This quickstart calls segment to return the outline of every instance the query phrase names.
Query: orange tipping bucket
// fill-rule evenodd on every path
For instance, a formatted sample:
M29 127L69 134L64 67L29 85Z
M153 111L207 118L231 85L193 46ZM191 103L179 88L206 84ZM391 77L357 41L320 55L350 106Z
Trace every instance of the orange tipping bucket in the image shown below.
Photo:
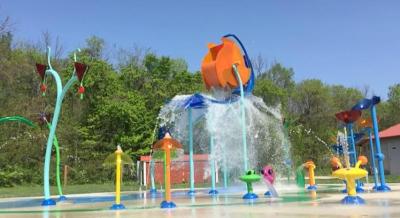
M236 77L232 67L233 64L236 64L243 84L245 84L249 81L250 77L250 69L246 67L246 63L240 48L236 45L234 41L224 37L222 40L222 44L217 45L210 43L208 46L209 50L202 62L201 68L202 76L204 82L207 89L214 87L225 88L229 86L231 88L235 88L239 86L239 83Z

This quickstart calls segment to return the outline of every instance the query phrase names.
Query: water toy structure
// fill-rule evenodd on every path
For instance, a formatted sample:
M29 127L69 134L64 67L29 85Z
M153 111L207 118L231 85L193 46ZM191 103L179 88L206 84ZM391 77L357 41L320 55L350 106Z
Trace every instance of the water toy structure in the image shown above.
M112 154L111 154L105 159L104 164L106 166L114 166L115 164L115 202L111 207L112 210L118 210L125 209L125 207L121 202L121 196L122 166L125 165L133 165L133 162L131 158L123 152L121 147L118 144L116 151Z
M63 194L61 182L61 172L60 174L61 165L60 150L57 137L58 136L54 135L54 139L53 144L55 148L56 154L56 180L57 188L59 195L59 201L62 201L67 199ZM51 125L49 121L51 120L51 118L50 114L42 113L40 113L39 116L39 123L47 126L50 131L51 129Z
M259 197L253 192L253 188L252 183L254 182L258 182L261 178L262 177L258 174L256 174L254 170L248 170L247 173L239 178L242 181L246 183L247 187L247 192L243 197L243 199L255 199Z
M360 132L362 133L366 133L367 137L368 136L370 155L370 161L371 165L374 184L373 188L372 189L376 191L378 187L379 178L378 177L378 171L376 167L375 154L374 150L374 146L372 132L372 119L368 118L370 119L362 119L358 120L357 124L359 128L361 128Z
M336 118L344 123L346 127L346 132L345 136L347 137L349 143L347 144L350 144L348 154L350 163L353 167L356 163L356 159L357 155L356 148L355 137L353 127L354 123L361 117L361 111L359 110L349 110L347 111L343 111L335 114ZM362 189L361 184L358 180L357 182L357 186L356 188L357 192L364 192L363 187ZM349 133L348 137L347 133Z
M171 196L171 184L170 179L171 173L170 175L171 167L171 152L173 152L177 150L178 149L182 149L182 145L176 140L171 137L169 133L165 134L164 138L156 142L153 147L156 151L161 150L163 154L164 166L164 184L165 188L164 201L161 202L161 208L175 208L176 204L172 201Z
M223 173L223 188L228 188L228 180L239 178L243 171L245 175L240 178L248 184L247 179L249 171L256 173L253 169L259 167L265 159L264 155L276 155L274 159L267 162L280 170L288 158L284 157L284 151L290 145L283 142L284 133L278 130L283 130L281 113L266 106L262 99L252 95L255 77L250 60L243 45L236 36L230 34L223 37L221 45L210 44L202 63L202 76L205 86L208 90L207 94L199 93L188 95L177 95L162 107L158 117L159 121L160 132L168 131L182 142L187 142L187 152L189 156L189 195L195 195L195 173L193 156L195 152L208 154L211 187L208 193L212 196L218 195L216 184L217 162ZM150 161L150 169L151 181L154 176L154 165ZM272 137L276 137L272 143L265 143ZM249 195L245 193L244 198L257 196L255 194ZM155 188L152 181L151 193ZM253 189L248 186L248 190Z
M50 168L51 150L56 131L57 126L62 104L63 99L66 93L69 89L75 82L79 82L80 86L78 92L82 100L84 91L83 85L83 79L85 74L88 70L88 66L82 63L76 62L76 56L74 53L74 71L71 77L64 87L62 85L61 79L58 73L52 68L51 61L51 50L48 46L47 53L47 61L48 65L36 63L36 69L41 79L40 89L42 92L43 97L47 89L46 83L47 79L46 76L51 75L54 79L56 83L57 89L57 94L55 106L54 113L51 124L51 127L49 135L46 146L43 184L44 182L44 199L42 203L43 206L55 205L57 203L52 199L50 197L50 180L49 176Z
M356 186L356 179L359 179L367 176L368 172L365 170L360 168L360 166L365 165L366 165L368 161L366 157L364 156L359 156L357 163L356 163L355 167L350 167L350 166L346 164L345 168L337 157L333 157L331 160L332 169L337 169L333 171L332 176L339 178L346 181L347 187L347 196L342 200L342 204L365 204L365 200L358 196L357 197Z
M306 170L307 168L309 179L309 186L306 188L309 190L317 190L317 187L315 183L315 175L314 173L316 166L313 161L310 160L303 164L303 165Z
M278 197L278 196L277 192L273 186L276 177L275 172L271 166L267 165L266 167L265 165L261 171L261 172L263 180L267 186L268 187L268 191L267 191L263 194L267 197Z
M305 176L304 169L306 169L308 173L309 181L309 185L307 188L307 190L313 191L317 190L317 187L315 181L315 173L314 173L316 166L312 160L310 160L300 165L296 170L296 177L295 175L296 185L300 188L304 188L305 186Z
M207 89L219 88L226 89L224 88L239 89L240 93L241 117L244 169L248 173L240 178L242 181L246 182L248 192L242 197L245 199L252 199L257 198L256 194L252 193L252 189L251 185L253 181L259 180L261 176L255 174L255 171L248 170L247 143L246 122L246 117L244 105L244 94L252 91L254 84L254 74L250 59L248 57L247 52L240 40L235 35L229 34L222 38L222 44L217 45L212 43L208 45L209 51L204 58L201 66L201 70L204 83ZM240 47L235 44L233 40L232 40L227 37L232 37L239 43ZM244 86L246 86L246 92L244 87Z
M385 181L384 166L384 155L381 150L378 121L376 109L376 105L380 103L380 97L376 96L374 96L370 99L366 98L359 101L357 104L353 106L352 110L358 110L360 111L370 109L370 111L372 122L372 127L374 135L376 150L376 155L371 155L376 157L378 161L378 170L380 182L380 184L375 187L375 190L384 192L389 191L391 190L389 186L387 185ZM370 147L372 142L373 141L370 141ZM373 149L371 149L371 152L373 152ZM371 139L371 134L369 138ZM373 165L375 164L373 161Z
M295 177L296 185L300 188L304 188L305 186L305 177L304 168L303 164L298 167L297 166Z

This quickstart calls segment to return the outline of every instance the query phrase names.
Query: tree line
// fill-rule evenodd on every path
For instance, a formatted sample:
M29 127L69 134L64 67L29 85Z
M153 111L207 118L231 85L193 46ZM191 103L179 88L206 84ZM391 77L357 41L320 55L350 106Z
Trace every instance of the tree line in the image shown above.
M205 91L202 82L200 72L190 72L185 61L155 54L148 49L120 49L117 61L110 61L105 47L106 43L103 39L93 36L85 40L85 45L78 54L78 60L89 65L90 69L84 80L85 92L84 100L80 100L77 93L78 85L74 86L67 94L63 103L62 112L57 130L57 135L61 148L62 165L70 166L70 183L99 183L111 180L112 172L103 168L102 164L105 158L115 150L117 144L122 144L125 152L135 158L150 152L150 147L155 139L154 132L157 125L157 117L161 107L176 94L188 94ZM268 67L262 62L262 58L255 58L253 62L257 69L257 76L254 94L263 98L267 105L279 107L288 123L290 141L292 146L291 152L294 165L298 165L308 159L312 159L323 168L330 154L328 147L321 140L329 145L336 134L338 123L333 116L336 112L350 108L359 100L369 93L353 88L340 85L328 85L317 79L311 79L295 82L293 78L295 73L293 69L284 66L278 62L273 63ZM12 31L0 24L0 116L22 115L36 122L41 112L52 113L54 105L56 90L53 80L48 79L48 90L45 97L41 96L39 87L41 82L34 68L36 62L46 63L45 47L51 44L51 36L44 34L44 43L40 44L13 41ZM0 126L0 186L9 186L14 184L29 183L41 184L46 139L48 132L47 127L32 128L19 123L8 123ZM400 116L397 112L400 108L400 83L389 87L389 94L386 101L382 102L378 107L381 129L400 122ZM73 52L69 53L66 57L62 56L62 45L56 40L57 54L52 61L52 65L60 74L65 83L73 71ZM128 176L136 176L132 171L127 171Z

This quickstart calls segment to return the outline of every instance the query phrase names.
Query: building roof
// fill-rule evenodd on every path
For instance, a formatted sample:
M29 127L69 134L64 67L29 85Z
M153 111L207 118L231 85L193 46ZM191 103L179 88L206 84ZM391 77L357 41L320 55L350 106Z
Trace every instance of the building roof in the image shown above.
M381 138L386 138L395 137L399 137L400 135L400 123L399 123L384 130L379 132L380 139Z

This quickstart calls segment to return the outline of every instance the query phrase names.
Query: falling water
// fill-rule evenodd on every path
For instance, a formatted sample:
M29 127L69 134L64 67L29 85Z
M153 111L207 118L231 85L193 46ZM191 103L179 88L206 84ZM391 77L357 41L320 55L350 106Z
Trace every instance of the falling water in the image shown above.
M349 152L348 149L348 143L345 136L347 135L346 129L344 127L344 133L338 131L337 138L337 143L338 145L342 145L343 149L343 154L345 162L345 166L346 168L350 168Z
M194 150L195 154L204 153L209 153L210 134L214 140L214 147L213 152L209 155L211 159L217 162L218 166L224 166L224 156L228 157L226 166L231 178L237 178L244 173L243 162L240 115L240 101L234 101L224 104L207 101L207 107L198 109L192 108L192 117L194 124L193 137L194 135ZM274 108L266 106L262 99L251 95L245 97L244 103L246 114L246 124L248 151L248 161L249 169L258 169L267 164L272 165L278 174L283 172L286 168L285 162L289 159L288 154L289 145L284 142L284 137L281 114L279 108ZM170 103L164 106L159 114L160 126L164 126L171 132L172 136L182 142L187 150L188 144L188 112L175 102L183 101L189 97L188 95L178 95L173 98ZM212 96L224 96L224 93L217 93ZM214 98L207 96L207 98L216 100Z

